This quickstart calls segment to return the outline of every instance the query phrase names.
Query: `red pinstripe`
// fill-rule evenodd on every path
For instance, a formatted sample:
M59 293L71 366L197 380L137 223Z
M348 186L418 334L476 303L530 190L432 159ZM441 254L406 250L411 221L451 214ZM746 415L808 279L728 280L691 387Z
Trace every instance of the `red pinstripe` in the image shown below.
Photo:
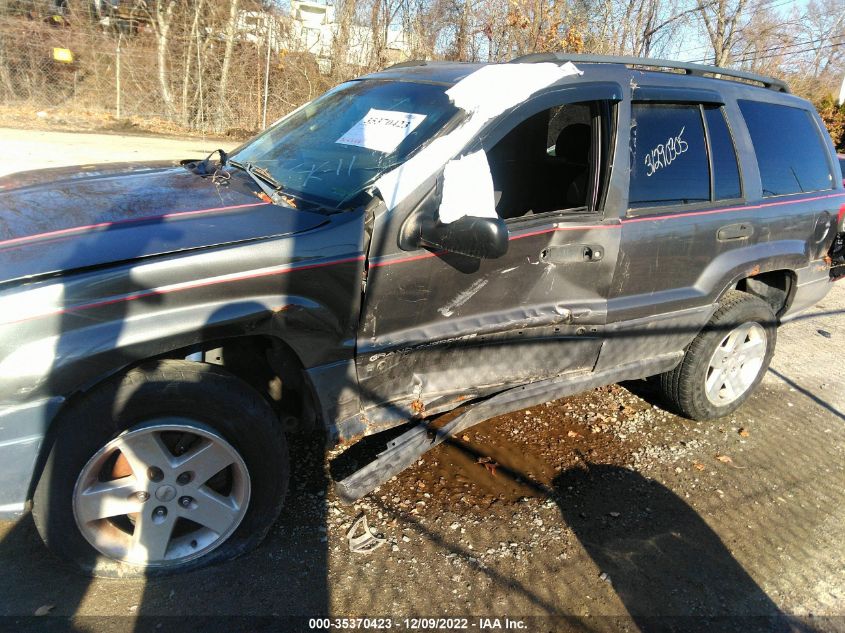
M192 283L180 284L175 288L154 289L134 293L120 297L79 305L67 308L62 308L12 321L3 322L2 325L16 324L39 318L74 313L124 302L132 301L154 296L160 296L182 291L233 282L278 275L352 262L363 261L364 255L343 259L291 267L280 270L247 273L221 280L217 279L201 280Z
M350 258L258 273L250 273L221 280L203 280L164 290L154 289L125 296L48 312L5 323L5 325L23 322L37 318L72 313L138 299L208 286L269 276L280 275L291 272L365 260L364 255ZM845 196L843 193L839 193L796 200L780 201L705 211L627 219L623 223L661 220L754 209L800 203ZM8 240L0 243L0 247L12 242L53 235L70 231L83 230L116 224L177 216L190 215L264 205L269 203L262 202L186 212L180 212L89 226ZM509 241L560 231L565 231L620 228L620 223L619 224L593 225L558 227L523 233L510 237ZM370 268L415 261L436 256L441 253L425 253L405 258L371 263ZM840 219L845 212L845 203L839 211Z
M40 233L0 241L0 248L6 247L37 240L59 237L66 235L129 224L176 218L223 212L245 208L268 205L268 202L257 202L195 210L182 212L176 211L137 218L130 218L108 222L103 222Z

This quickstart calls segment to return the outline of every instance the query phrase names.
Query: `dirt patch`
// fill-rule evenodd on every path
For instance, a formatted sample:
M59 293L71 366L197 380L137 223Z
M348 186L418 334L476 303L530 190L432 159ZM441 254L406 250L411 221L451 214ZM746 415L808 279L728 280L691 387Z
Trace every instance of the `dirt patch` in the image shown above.
M119 119L111 113L96 109L88 110L81 108L64 109L60 107L50 108L39 108L32 105L0 105L0 127L69 132L95 132L99 133L176 138L199 138L210 140L241 141L252 136L256 132L238 129L229 130L217 136L211 136L193 131L166 119L151 117L124 117Z
M548 497L554 478L560 473L580 463L630 465L641 446L636 435L628 432L638 413L651 408L622 387L612 385L576 397L549 402L537 407L497 417L472 428L442 444L422 457L415 468L395 478L380 488L376 495L397 505L397 509L417 514L422 506L459 511L468 510L488 510L495 506L507 506L529 497Z

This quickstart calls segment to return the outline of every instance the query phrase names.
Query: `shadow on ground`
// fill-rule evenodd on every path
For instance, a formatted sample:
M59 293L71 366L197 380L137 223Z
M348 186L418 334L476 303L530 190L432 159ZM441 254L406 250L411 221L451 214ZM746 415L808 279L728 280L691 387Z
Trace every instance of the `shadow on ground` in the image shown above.
M554 480L555 495L563 518L619 597L639 631L735 631L739 632L760 631L790 632L815 630L804 622L785 616L735 559L722 541L693 508L666 487L631 470L609 465L585 464L583 468L569 469Z

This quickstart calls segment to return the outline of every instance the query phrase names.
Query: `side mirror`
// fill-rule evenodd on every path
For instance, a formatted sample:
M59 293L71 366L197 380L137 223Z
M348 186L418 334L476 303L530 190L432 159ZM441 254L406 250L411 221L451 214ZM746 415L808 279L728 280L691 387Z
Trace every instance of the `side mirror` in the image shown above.
M413 250L422 247L445 251L479 259L495 259L504 255L508 248L508 230L504 220L498 217L483 217L466 215L446 223L439 221L442 207L444 178L441 174L404 223L399 234L399 246L404 250ZM462 208L463 204L459 203L452 208ZM492 200L492 181L490 184Z
M508 231L505 222L500 218L488 218L465 216L447 224L443 224L433 215L420 218L419 229L419 245L481 259L490 259L499 258L508 251Z

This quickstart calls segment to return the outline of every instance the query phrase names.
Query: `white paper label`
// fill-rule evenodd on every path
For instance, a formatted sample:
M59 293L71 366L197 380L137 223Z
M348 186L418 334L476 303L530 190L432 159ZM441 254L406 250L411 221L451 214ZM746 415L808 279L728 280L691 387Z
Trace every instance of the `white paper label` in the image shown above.
M370 109L367 115L338 139L336 143L361 147L387 153L391 152L425 119L426 115L376 109Z
M446 225L465 216L488 218L496 218L494 186L486 155L483 149L461 158L449 161L445 166L442 197L439 209L439 220Z

